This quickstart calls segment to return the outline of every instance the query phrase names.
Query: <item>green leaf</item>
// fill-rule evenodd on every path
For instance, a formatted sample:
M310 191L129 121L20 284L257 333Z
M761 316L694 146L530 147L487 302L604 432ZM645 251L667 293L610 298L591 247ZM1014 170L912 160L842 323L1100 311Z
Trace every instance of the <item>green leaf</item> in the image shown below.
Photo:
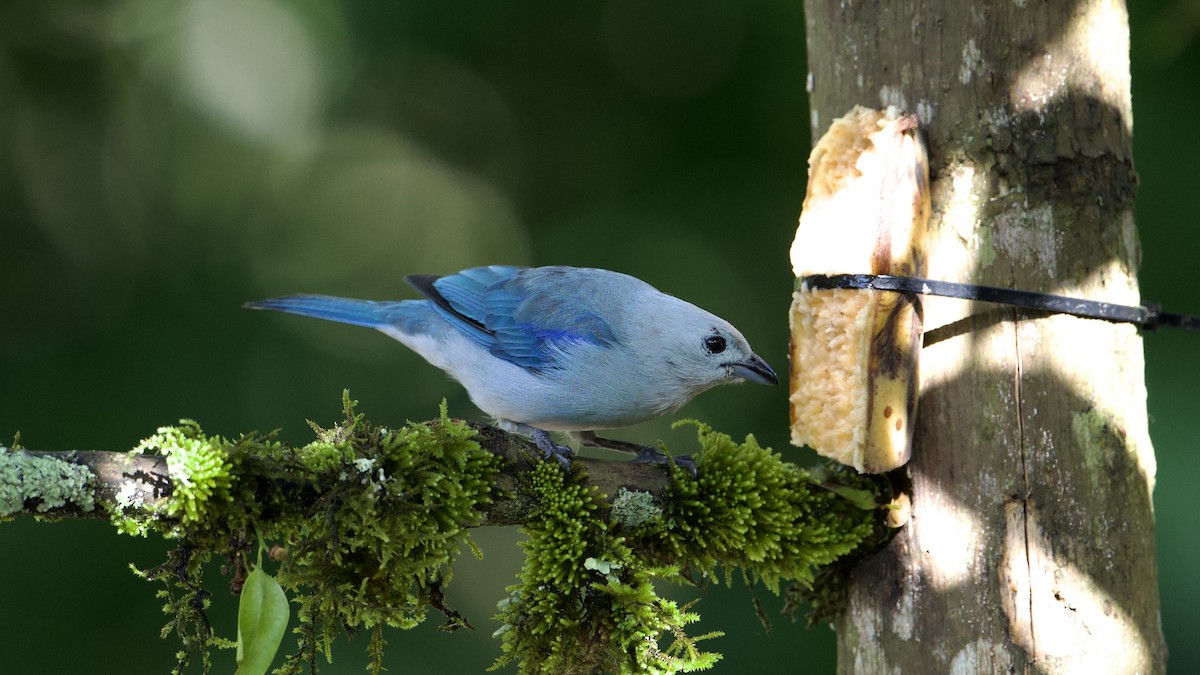
M238 620L237 661L239 665L236 675L262 675L268 672L284 635L288 623L290 610L286 594L276 580L259 567L253 570L247 577L241 593Z
M831 491L846 499L860 509L869 511L879 507L875 500L875 494L868 490L847 487L847 486L834 485L828 487Z

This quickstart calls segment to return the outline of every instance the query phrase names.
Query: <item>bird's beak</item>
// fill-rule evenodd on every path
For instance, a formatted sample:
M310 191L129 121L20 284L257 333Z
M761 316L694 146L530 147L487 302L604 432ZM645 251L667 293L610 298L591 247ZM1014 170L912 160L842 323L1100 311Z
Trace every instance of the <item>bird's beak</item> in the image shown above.
M778 378L772 368L758 355L753 354L745 361L729 364L734 375L748 381L769 385L778 385Z

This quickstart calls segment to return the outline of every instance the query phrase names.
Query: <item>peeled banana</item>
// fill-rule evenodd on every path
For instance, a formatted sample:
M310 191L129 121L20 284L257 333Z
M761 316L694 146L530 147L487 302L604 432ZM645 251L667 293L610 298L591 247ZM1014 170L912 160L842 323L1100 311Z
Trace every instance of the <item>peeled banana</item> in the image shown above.
M894 108L883 111L857 107L834 122L812 151L807 192L790 256L797 282L791 309L791 366L790 389L792 443L813 447L818 453L868 473L882 473L903 465L910 457L918 394L918 366L922 334L922 306L918 296L888 291L849 289L810 290L802 281L810 274L886 274L924 277L926 270L926 243L930 208L928 160L915 115L902 115Z

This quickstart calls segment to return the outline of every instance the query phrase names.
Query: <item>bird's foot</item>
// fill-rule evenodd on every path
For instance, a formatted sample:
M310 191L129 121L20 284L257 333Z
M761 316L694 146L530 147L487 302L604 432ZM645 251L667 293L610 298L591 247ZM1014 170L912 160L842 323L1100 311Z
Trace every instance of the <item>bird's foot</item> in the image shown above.
M632 453L636 456L630 461L634 463L665 465L669 463L668 457L658 449L648 446L598 436L592 431L573 432L573 436L583 445ZM696 465L690 455L683 455L674 458L675 464L688 470L694 479L697 474Z
M543 459L548 459L552 457L558 461L564 470L569 470L574 453L571 448L557 444L550 438L549 433L544 430L531 427L530 436L539 449L543 452Z
M659 450L648 446L640 446L631 462L633 463L646 464L667 465L672 458L676 465L689 471L694 479L697 475L697 467L694 461L690 455L683 455L671 458Z

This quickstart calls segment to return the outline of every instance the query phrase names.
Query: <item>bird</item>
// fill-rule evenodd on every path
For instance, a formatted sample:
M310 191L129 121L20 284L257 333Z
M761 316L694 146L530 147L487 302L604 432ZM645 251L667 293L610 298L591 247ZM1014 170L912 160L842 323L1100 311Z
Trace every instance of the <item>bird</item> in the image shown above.
M616 429L675 412L695 396L715 386L745 381L777 386L779 380L771 367L753 351L745 337L730 323L690 303L660 291L636 277L604 269L561 266L529 267L495 265L470 268L446 276L415 274L404 278L424 298L419 300L376 301L307 294L292 295L245 303L246 308L278 311L375 329L402 343L464 386L472 402L502 429L529 437L547 459L553 457L568 469L574 451L555 442L549 432L565 432L579 444L633 453L633 462L663 464L668 459L657 449L596 435L596 431ZM695 473L695 463L685 456L675 460Z

